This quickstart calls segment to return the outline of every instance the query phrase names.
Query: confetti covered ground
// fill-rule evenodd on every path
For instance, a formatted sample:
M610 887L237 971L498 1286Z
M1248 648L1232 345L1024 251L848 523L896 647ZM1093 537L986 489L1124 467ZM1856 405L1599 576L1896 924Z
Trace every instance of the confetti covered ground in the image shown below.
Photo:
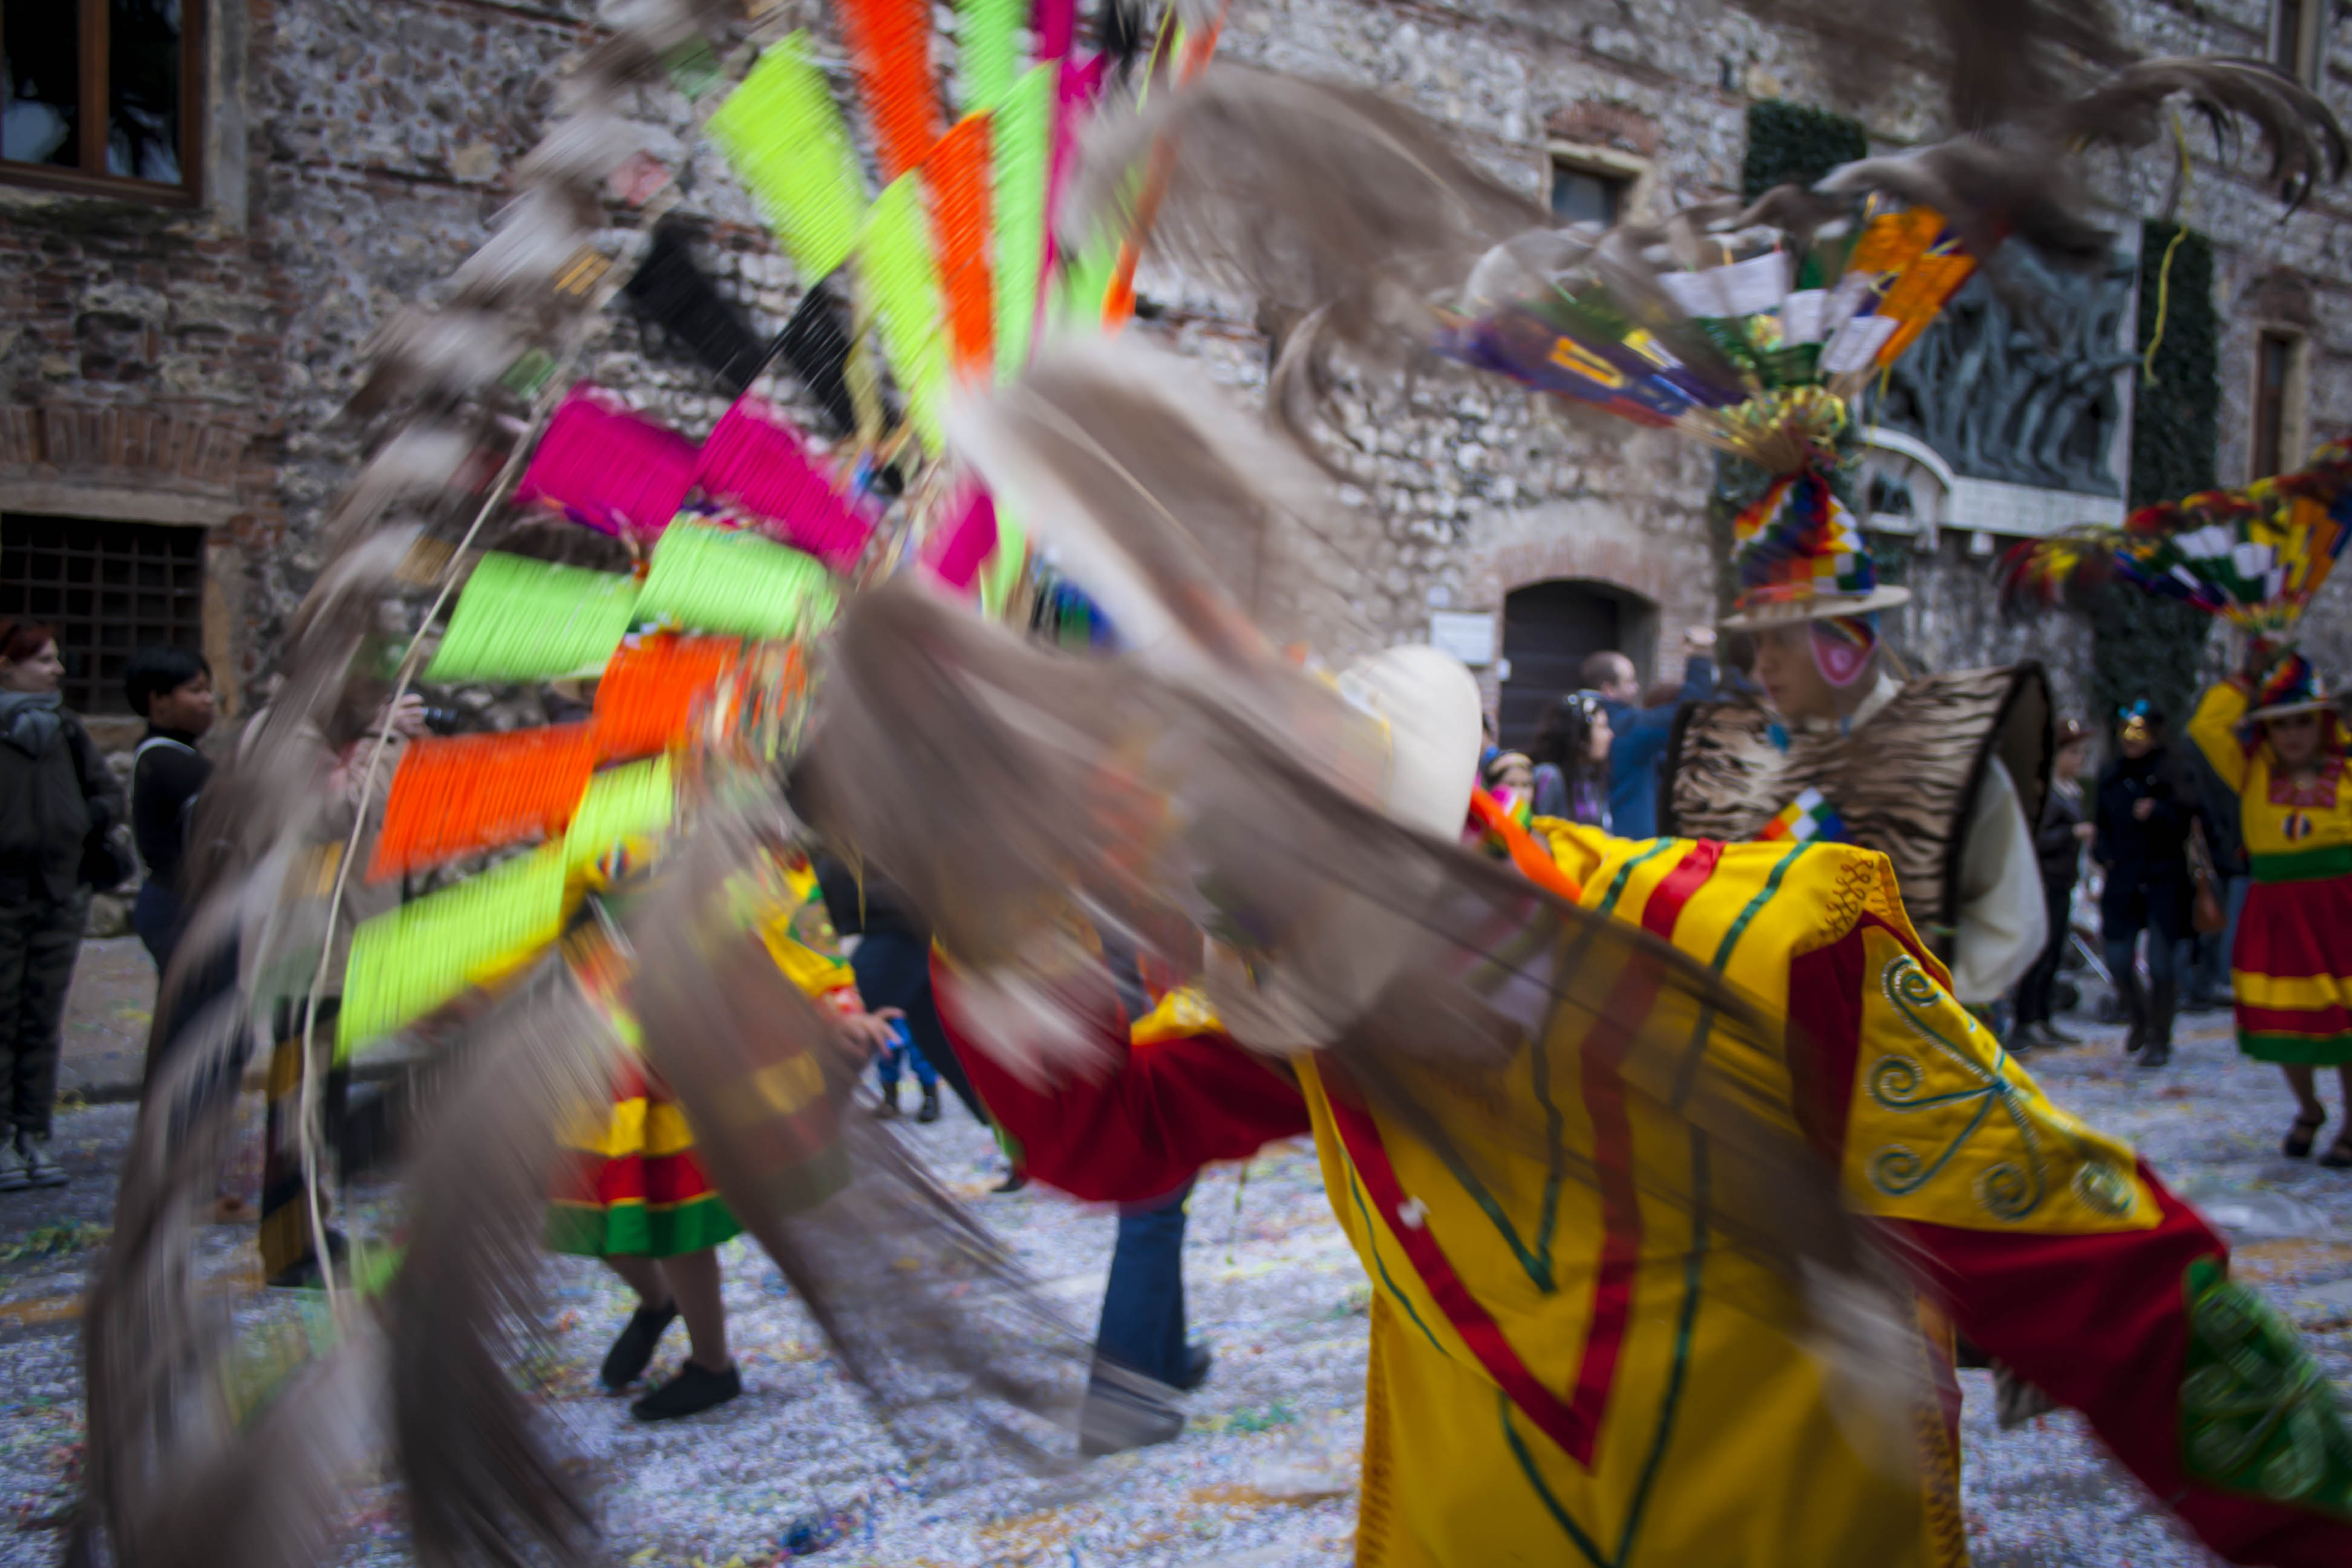
M730 1329L748 1392L739 1402L688 1422L646 1427L594 1384L594 1369L629 1305L616 1280L593 1263L551 1258L555 1355L530 1369L554 1417L604 1477L603 1521L616 1559L638 1568L749 1568L778 1560L787 1541L841 1568L962 1564L1011 1568L1105 1568L1111 1564L1288 1568L1350 1560L1368 1289L1327 1209L1311 1150L1288 1144L1205 1177L1193 1198L1185 1269L1193 1328L1218 1355L1212 1381L1188 1402L1192 1426L1178 1443L1086 1467L1070 1475L927 1496L830 1363L814 1327L772 1267L740 1240L725 1251ZM2327 1289L2352 1277L2352 1176L2279 1158L2274 1148L2292 1111L2273 1071L2238 1059L2218 1013L2189 1020L2173 1067L2144 1074L2119 1057L2113 1029L2031 1064L2063 1104L2137 1144L2179 1186L2242 1231L2238 1267L2303 1325L2332 1377L2352 1380L2352 1287ZM78 1180L61 1194L0 1195L0 1565L54 1563L76 1489L80 1435L77 1325L84 1278L103 1242L110 1172L130 1126L130 1107L104 1106L62 1116L58 1148ZM2064 1414L2003 1434L1993 1426L1989 1376L1966 1373L1966 1489L1977 1568L2155 1568L2212 1563ZM1082 1324L1092 1324L1112 1243L1111 1215L1041 1191L990 1194L999 1165L988 1137L951 1103L945 1121L904 1129ZM299 1312L299 1298L260 1289L249 1226L208 1231L202 1270L255 1328ZM395 1494L380 1485L360 1489L343 1561L369 1565L407 1563ZM362 1232L390 1226L396 1194L380 1185L356 1194L352 1223ZM655 1365L658 1377L685 1354L683 1331L674 1329Z

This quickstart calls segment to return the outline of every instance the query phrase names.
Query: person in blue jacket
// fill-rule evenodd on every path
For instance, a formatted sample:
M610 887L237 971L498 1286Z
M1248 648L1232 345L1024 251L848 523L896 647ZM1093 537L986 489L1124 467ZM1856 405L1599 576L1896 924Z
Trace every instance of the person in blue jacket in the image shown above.
M1622 652L1607 651L1588 656L1580 671L1584 686L1600 694L1613 738L1610 752L1610 828L1616 836L1639 840L1657 835L1658 763L1670 739L1677 709L1682 703L1711 700L1716 696L1715 631L1706 627L1692 627L1684 633L1685 679L1676 703L1641 708L1642 688L1634 664Z

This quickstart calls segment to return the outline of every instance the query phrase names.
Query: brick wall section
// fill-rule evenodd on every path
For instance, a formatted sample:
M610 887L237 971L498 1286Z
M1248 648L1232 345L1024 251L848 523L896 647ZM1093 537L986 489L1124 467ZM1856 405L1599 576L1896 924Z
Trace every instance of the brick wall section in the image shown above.
M503 174L537 134L559 62L594 37L592 0L218 0L245 9L246 204L240 212L162 213L110 204L0 196L0 409L124 410L236 433L235 521L215 531L219 584L237 620L244 674L258 674L289 611L318 567L317 524L360 456L361 433L335 423L371 331L438 282L482 237L506 195ZM1234 0L1223 50L1239 61L1376 88L1444 122L1496 174L1540 193L1547 138L1616 147L1654 160L1662 206L1736 192L1749 100L1786 96L1857 114L1883 147L1937 135L1937 104L1911 83L1833 79L1805 40L1711 0L1659 0L1636 13L1572 4L1530 9L1496 0ZM1557 574L1600 577L1658 602L1663 674L1672 674L1676 629L1711 611L1706 506L1713 462L1689 445L1531 401L1502 385L1433 373L1349 392L1335 442L1356 510L1303 552L1349 602L1328 633L1335 652L1424 633L1431 608L1495 608L1512 587ZM2310 410L2315 439L2352 426L2352 283L2345 258L2346 194L2328 191L2289 221L2202 144L2183 216L2216 237L2226 311L2223 474L2242 476L2254 317L2294 301L2314 337ZM2020 627L1992 614L1983 560L1950 536L1907 564L1919 601L1897 634L1920 661L1942 668L2039 653L2071 683L2087 662L2080 623L2063 617ZM629 108L713 226L704 258L762 331L781 325L801 289L677 94L646 89ZM1266 355L1249 305L1147 273L1144 290L1169 309L1149 330L1249 402L1261 397ZM706 375L665 355L617 311L583 362L587 373L694 435L721 408ZM2260 53L2263 0L2140 0L2129 6L2141 45L2156 52ZM2335 20L2327 96L2352 108L2352 18ZM2149 161L2116 194L2153 212L2165 172ZM785 18L826 29L821 0L784 0ZM2335 627L2352 626L2350 583L2332 600Z

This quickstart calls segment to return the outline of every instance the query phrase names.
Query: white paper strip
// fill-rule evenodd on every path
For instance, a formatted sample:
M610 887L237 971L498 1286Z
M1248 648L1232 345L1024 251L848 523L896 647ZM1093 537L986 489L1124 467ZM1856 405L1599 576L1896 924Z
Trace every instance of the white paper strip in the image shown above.
M1729 315L1746 316L1777 309L1789 291L1786 254L1774 250L1717 270Z
M1781 309L1784 340L1790 343L1819 342L1822 338L1822 313L1827 296L1823 290L1811 289L1790 293L1783 302Z
M1659 282L1685 315L1694 317L1715 317L1724 314L1722 298L1713 280L1715 273L1675 272L1660 274Z
M1866 367L1900 325L1895 317L1872 316L1853 319L1840 327L1820 360L1822 371L1831 375L1843 374Z

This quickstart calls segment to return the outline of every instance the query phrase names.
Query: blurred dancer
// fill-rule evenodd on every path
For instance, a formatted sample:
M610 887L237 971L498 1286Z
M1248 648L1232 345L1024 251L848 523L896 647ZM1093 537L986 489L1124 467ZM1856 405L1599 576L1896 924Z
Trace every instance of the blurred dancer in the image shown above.
M1407 1123L1367 1103L1328 1054L1261 1058L1238 1046L1196 993L1173 1008L1186 1026L1136 1048L1108 1020L1098 1038L1115 1068L1039 1089L971 1047L966 1060L1039 1177L1091 1200L1133 1199L1167 1188L1208 1159L1244 1157L1269 1139L1312 1131L1335 1212L1375 1283L1357 1561L1370 1568L1531 1561L1943 1565L1966 1562L1949 1353L1954 1325L2088 1419L2116 1455L2218 1550L2242 1562L2320 1565L2352 1552L2352 1524L2295 1474L2268 1470L2310 1431L2313 1454L2339 1452L2348 1435L2306 1351L2257 1294L2227 1280L2227 1245L2128 1152L2054 1108L1949 995L1945 971L1908 923L1883 856L1835 844L1628 843L1570 823L1541 821L1534 846L1587 907L1639 925L1779 1006L1819 1051L1790 1086L1801 1118L1853 1205L1887 1227L1935 1278L1940 1307L1917 1301L1924 1344L1937 1348L1898 1438L1856 1438L1819 1363L1737 1302L1769 1285L1738 1247L1711 1239L1708 1209L1652 1200L1664 1191L1708 1192L1708 1143L1618 1099L1606 1074L1586 1080L1570 1114L1552 1113L1548 1157L1481 1140L1489 1109L1437 1087ZM1455 794L1389 802L1398 816L1427 831L1458 832L1475 763L1465 741ZM1433 736L1475 730L1390 711L1397 755ZM1424 1124L1482 1153L1477 1170L1447 1162L1413 1130ZM1562 1199L1564 1169L1595 1171L1595 1186ZM2229 1367L2295 1368L2250 1384ZM1452 700L1476 700L1465 670Z

